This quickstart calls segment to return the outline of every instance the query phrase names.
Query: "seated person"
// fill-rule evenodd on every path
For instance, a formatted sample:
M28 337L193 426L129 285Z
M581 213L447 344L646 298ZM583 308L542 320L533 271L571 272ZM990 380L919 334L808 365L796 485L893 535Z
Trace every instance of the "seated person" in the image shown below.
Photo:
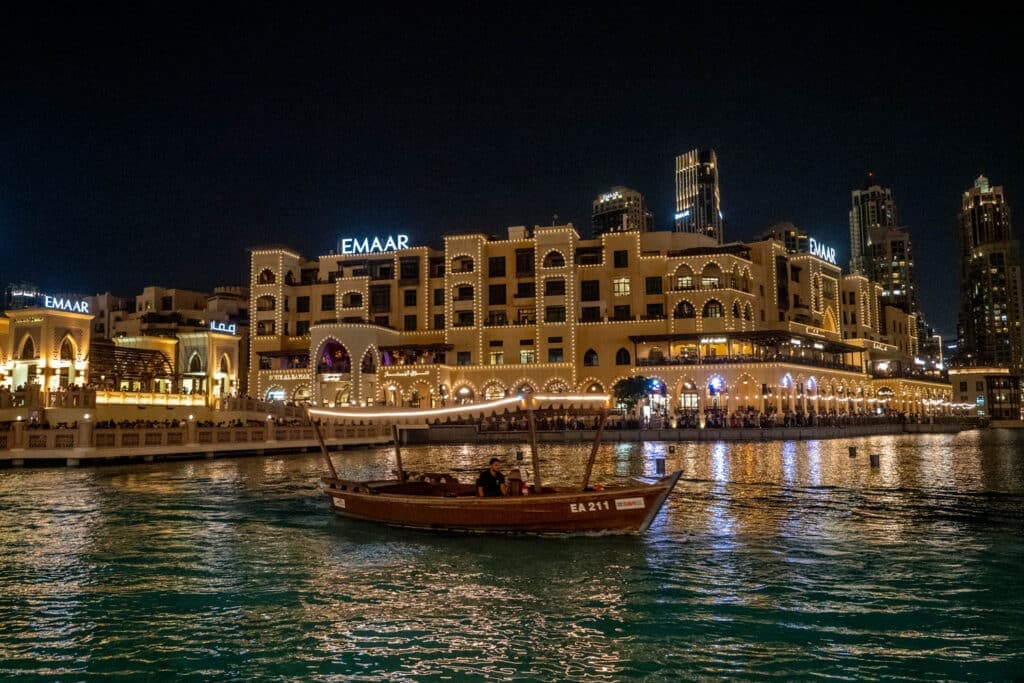
M501 459L493 456L490 460L488 469L481 471L476 483L478 497L504 496L508 494L508 487L505 481L505 476L500 470Z

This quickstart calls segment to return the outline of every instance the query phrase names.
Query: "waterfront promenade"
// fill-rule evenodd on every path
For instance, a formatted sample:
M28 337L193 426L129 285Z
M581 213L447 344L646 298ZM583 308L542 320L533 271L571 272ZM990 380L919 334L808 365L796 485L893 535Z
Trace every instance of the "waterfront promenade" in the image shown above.
M298 420L260 422L253 420L218 425L186 420L159 425L117 426L88 422L46 429L34 429L22 422L8 423L12 428L5 430L0 424L0 466L22 466L27 464L76 465L109 461L152 461L156 459L188 458L303 451L319 447L314 429L309 423ZM324 430L325 443L330 450L382 444L391 441L391 430L375 426L331 426Z

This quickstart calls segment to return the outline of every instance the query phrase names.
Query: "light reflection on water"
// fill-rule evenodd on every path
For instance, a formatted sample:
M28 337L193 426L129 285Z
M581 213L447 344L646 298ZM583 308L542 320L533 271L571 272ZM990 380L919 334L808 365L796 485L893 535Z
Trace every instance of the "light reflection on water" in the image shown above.
M1024 470L1021 436L994 433L860 439L857 458L849 458L846 442L605 444L592 480L606 483L654 473L657 457L685 474L646 537L499 537L434 534L335 519L314 487L324 467L315 455L155 464L130 468L5 470L0 478L0 678L100 678L120 672L134 678L182 673L219 678L349 679L471 677L602 680L649 676L657 678L840 675L852 677L1003 678L1019 675L1024 639L1021 561L1024 557ZM519 446L410 447L402 454L409 470L453 469L469 480L495 451L511 466ZM543 446L544 477L553 484L579 485L588 444ZM394 466L389 448L339 453L338 470L357 478L386 477ZM870 468L868 454L879 453L880 467Z

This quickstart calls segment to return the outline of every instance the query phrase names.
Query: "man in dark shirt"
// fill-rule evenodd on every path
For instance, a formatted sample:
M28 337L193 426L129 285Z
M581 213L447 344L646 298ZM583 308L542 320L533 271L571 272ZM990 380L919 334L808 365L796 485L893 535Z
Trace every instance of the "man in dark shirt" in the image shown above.
M481 471L476 483L478 497L502 496L508 495L508 488L505 482L505 477L500 470L500 459L496 457L491 457L489 464L489 468Z

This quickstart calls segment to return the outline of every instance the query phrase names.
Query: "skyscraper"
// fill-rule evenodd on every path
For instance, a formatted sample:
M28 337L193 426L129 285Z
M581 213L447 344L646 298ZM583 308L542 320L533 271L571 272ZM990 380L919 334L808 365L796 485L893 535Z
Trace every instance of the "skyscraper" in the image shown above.
M653 215L647 208L643 195L639 192L625 187L617 186L595 198L592 205L592 227L594 236L612 232L636 231L647 232L653 230Z
M895 202L891 190L875 183L873 175L869 173L867 181L862 189L852 191L852 207L849 215L851 256L850 261L850 273L872 277L869 249L872 229L899 227Z
M675 231L702 234L716 239L719 243L723 243L723 218L721 210L717 158L714 149L695 149L676 157L675 184L676 209L674 219Z
M963 193L962 206L957 233L961 300L959 325L960 329L959 360L1009 367L1013 374L1020 375L1024 369L1024 350L1022 342L1022 321L1024 314L1022 307L1020 247L1012 232L1010 211L1002 186L991 187L986 177L979 176L972 187Z

